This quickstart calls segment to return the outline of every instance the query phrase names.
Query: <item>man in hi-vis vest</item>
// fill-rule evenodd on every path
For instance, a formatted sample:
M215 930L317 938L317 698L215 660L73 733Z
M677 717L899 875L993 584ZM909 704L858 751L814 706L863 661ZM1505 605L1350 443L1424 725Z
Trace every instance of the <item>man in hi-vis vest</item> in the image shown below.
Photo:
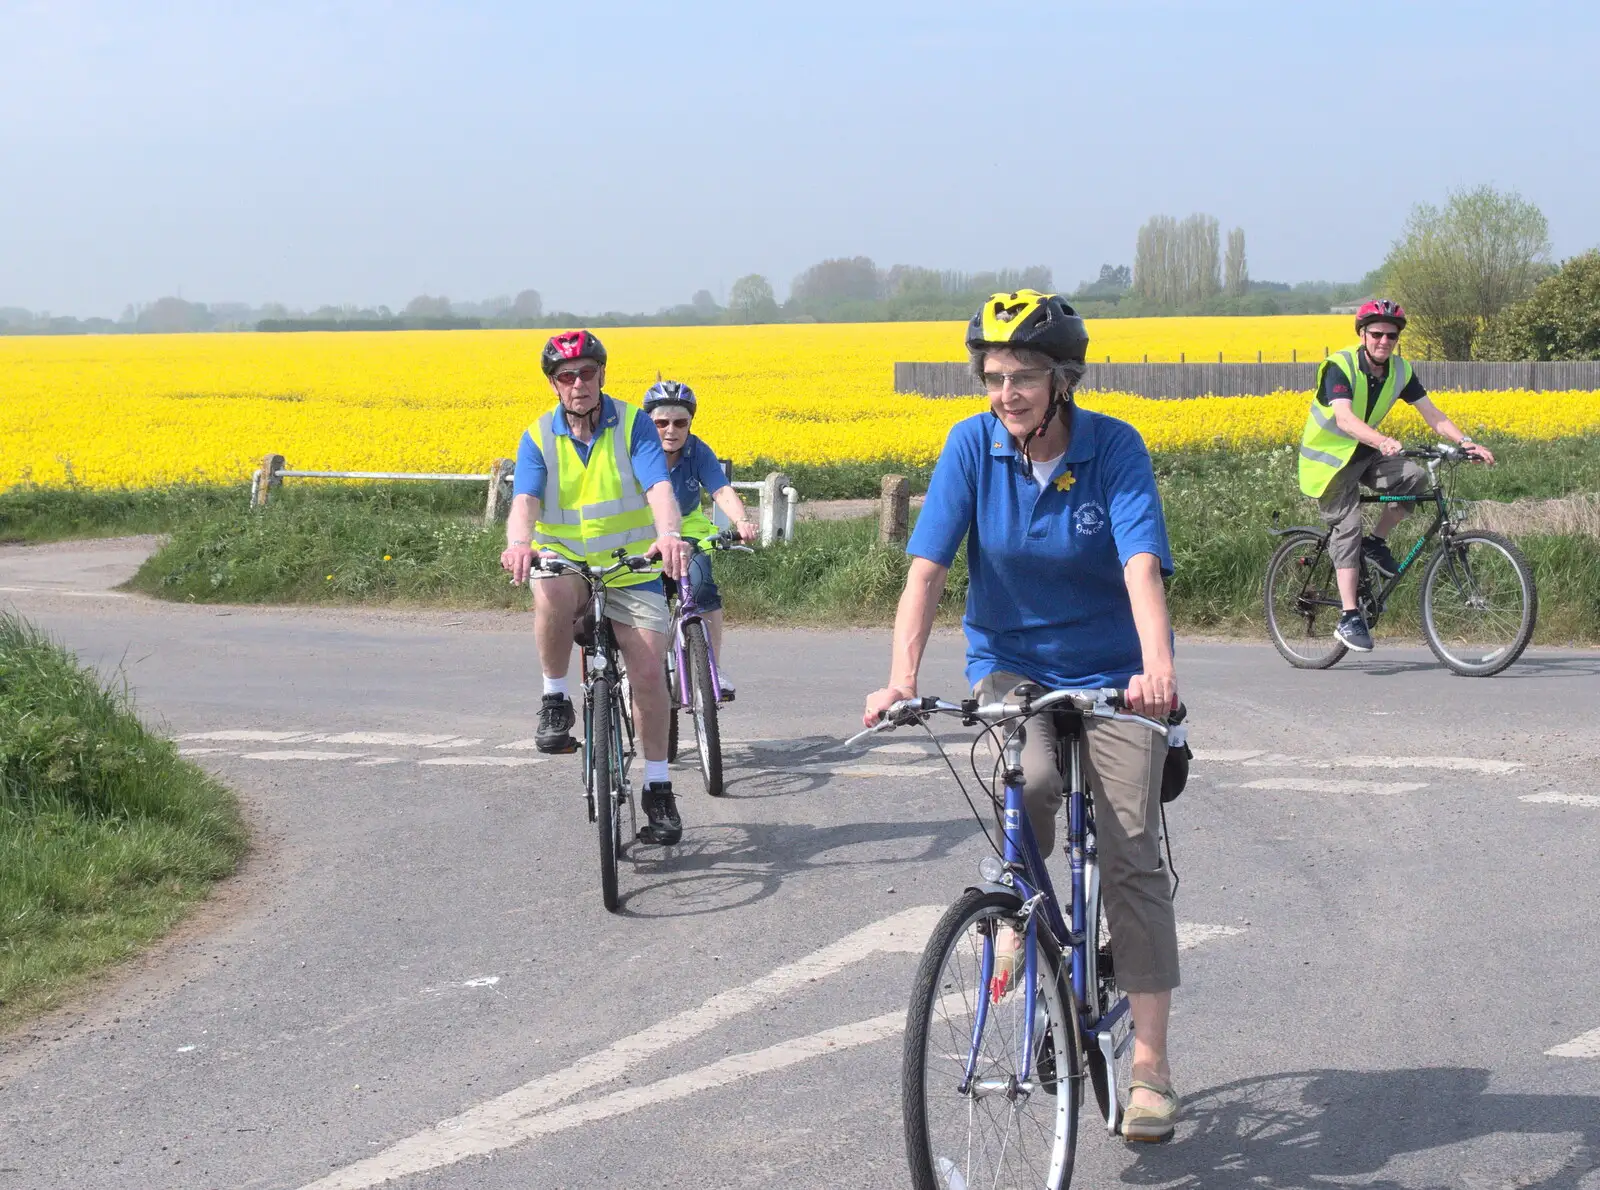
M600 567L611 566L615 549L659 556L667 576L682 579L691 554L680 534L680 515L658 433L646 414L603 393L607 352L596 336L582 330L554 335L544 348L541 366L559 400L556 408L536 421L520 440L503 565L520 584L529 578L534 549ZM681 839L682 827L671 787L667 759L669 698L664 675L664 653L670 618L659 574L648 572L615 574L608 581L608 615L628 671L646 772L642 803L649 823L638 834L645 843L673 845ZM578 746L570 733L576 720L568 685L575 619L583 610L589 590L576 575L537 573L534 584L535 632L545 687L536 732L536 747L543 753L571 752Z
M1407 495L1426 490L1427 474L1419 465L1400 456L1402 443L1376 429L1397 400L1408 402L1440 437L1463 445L1471 456L1492 464L1493 454L1470 440L1432 403L1409 363L1397 353L1398 340L1407 322L1404 310L1395 302L1385 299L1366 302L1356 316L1360 344L1332 355L1321 365L1299 450L1298 475L1301 492L1318 500L1322 518L1330 527L1329 549L1344 610L1333 635L1352 649L1369 652L1373 647L1371 633L1358 607L1359 564L1362 553L1384 575L1393 576L1399 568L1387 544L1387 537L1411 507L1403 502L1386 504L1370 536L1362 538L1361 484L1383 494Z

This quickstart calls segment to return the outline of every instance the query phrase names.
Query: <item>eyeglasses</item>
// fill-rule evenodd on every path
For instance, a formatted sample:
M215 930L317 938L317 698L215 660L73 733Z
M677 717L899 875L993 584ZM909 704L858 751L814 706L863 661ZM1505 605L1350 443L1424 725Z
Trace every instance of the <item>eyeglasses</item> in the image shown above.
M690 424L690 419L686 418L658 418L653 420L656 427L660 430L669 428L682 430L687 429Z
M982 377L987 390L992 393L1002 392L1008 380L1014 389L1034 389L1046 382L1050 374L1050 369L1020 369L1009 372L984 372Z
M1368 329L1365 333L1370 337L1378 340L1397 341L1400 336L1400 332L1385 332Z
M559 371L554 374L554 379L557 383L569 387L580 381L586 383L593 380L597 376L599 369L594 365L586 365L579 368Z

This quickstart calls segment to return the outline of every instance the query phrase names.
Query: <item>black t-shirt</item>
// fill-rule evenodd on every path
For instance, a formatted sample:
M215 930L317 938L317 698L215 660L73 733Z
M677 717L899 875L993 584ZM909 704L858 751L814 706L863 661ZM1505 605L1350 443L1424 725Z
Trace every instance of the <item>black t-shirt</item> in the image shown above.
M1316 394L1316 400L1323 406L1330 406L1333 399L1353 400L1349 381L1336 366L1329 366L1323 370L1322 382ZM1370 360L1362 347L1357 354L1358 366L1368 374L1369 391L1375 396L1387 378L1389 364L1385 363L1380 371ZM1397 399L1412 405L1428 395L1414 371Z

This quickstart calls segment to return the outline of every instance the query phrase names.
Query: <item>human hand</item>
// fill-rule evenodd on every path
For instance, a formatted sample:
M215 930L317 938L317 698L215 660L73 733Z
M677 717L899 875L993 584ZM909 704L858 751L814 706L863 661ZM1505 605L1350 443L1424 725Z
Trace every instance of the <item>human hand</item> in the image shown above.
M872 692L867 696L863 717L863 726L872 727L881 721L885 712L894 702L915 697L915 691L904 687L890 686Z
M1135 675L1130 679L1127 689L1127 706L1133 713L1151 718L1163 718L1177 706L1178 698L1175 674L1173 667L1169 664L1161 667L1148 667L1148 672Z
M1476 443L1463 443L1462 446L1469 458L1491 465L1495 462L1493 454L1485 447Z
M666 576L675 580L682 579L687 573L691 552L688 542L679 537L669 535L658 538L647 552L647 556L661 558L663 572Z
M1380 438L1378 449L1383 456L1394 456L1400 454L1404 448L1402 443L1394 438L1385 436Z
M738 523L737 528L738 534L742 542L749 544L757 539L759 532L758 526L752 521L747 518Z
M532 567L533 551L527 543L508 546L502 553L499 564L513 575L514 582L518 585L525 583Z

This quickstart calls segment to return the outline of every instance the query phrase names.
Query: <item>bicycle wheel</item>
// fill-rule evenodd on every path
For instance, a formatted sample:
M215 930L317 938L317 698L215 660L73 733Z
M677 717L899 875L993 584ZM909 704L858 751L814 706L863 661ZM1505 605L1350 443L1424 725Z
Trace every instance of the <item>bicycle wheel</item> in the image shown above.
M670 762L676 761L679 753L679 708L678 695L679 691L675 647L670 637L665 658L666 681L669 701L667 759Z
M989 1005L973 1081L964 1091L966 1065L973 1050L977 1007L988 990L981 986L983 955L1001 924L1015 923L1020 901L1012 894L969 890L942 916L923 954L914 983L904 1045L902 1080L903 1112L912 1183L916 1190L948 1190L994 1186L1055 1190L1068 1186L1073 1168L1082 1085L1077 1021L1058 952L1042 930L1037 948L1036 1015L1032 1038L1033 1059L1027 1081L1018 1080L1026 999L1019 978L1001 1001Z
M1456 673L1468 676L1492 676L1517 661L1531 639L1537 618L1537 592L1531 567L1517 546L1503 536L1486 530L1455 534L1431 556L1422 580L1422 621L1425 638L1436 657Z
M702 623L694 622L685 625L686 661L689 668L691 699L691 711L694 722L700 769L709 795L717 798L724 794L723 771L718 720L718 698L712 682L708 647Z
M1128 1085L1132 1077L1133 1038L1131 1017L1125 995L1117 982L1110 942L1110 932L1095 870L1086 877L1086 920L1093 923L1087 943L1095 956L1095 979L1093 1012L1097 1023L1085 1038L1086 1064L1098 1107L1110 1134L1119 1134L1129 1095Z
M1311 530L1287 535L1269 560L1265 582L1265 610L1268 632L1278 652L1295 668L1322 669L1333 666L1347 654L1347 647L1332 635L1343 610L1333 565L1326 548L1326 539Z
M616 833L620 809L613 787L613 694L610 678L600 677L592 683L589 702L589 721L586 726L591 787L595 804L595 819L598 829L602 898L607 911L615 911L618 904L618 842Z

